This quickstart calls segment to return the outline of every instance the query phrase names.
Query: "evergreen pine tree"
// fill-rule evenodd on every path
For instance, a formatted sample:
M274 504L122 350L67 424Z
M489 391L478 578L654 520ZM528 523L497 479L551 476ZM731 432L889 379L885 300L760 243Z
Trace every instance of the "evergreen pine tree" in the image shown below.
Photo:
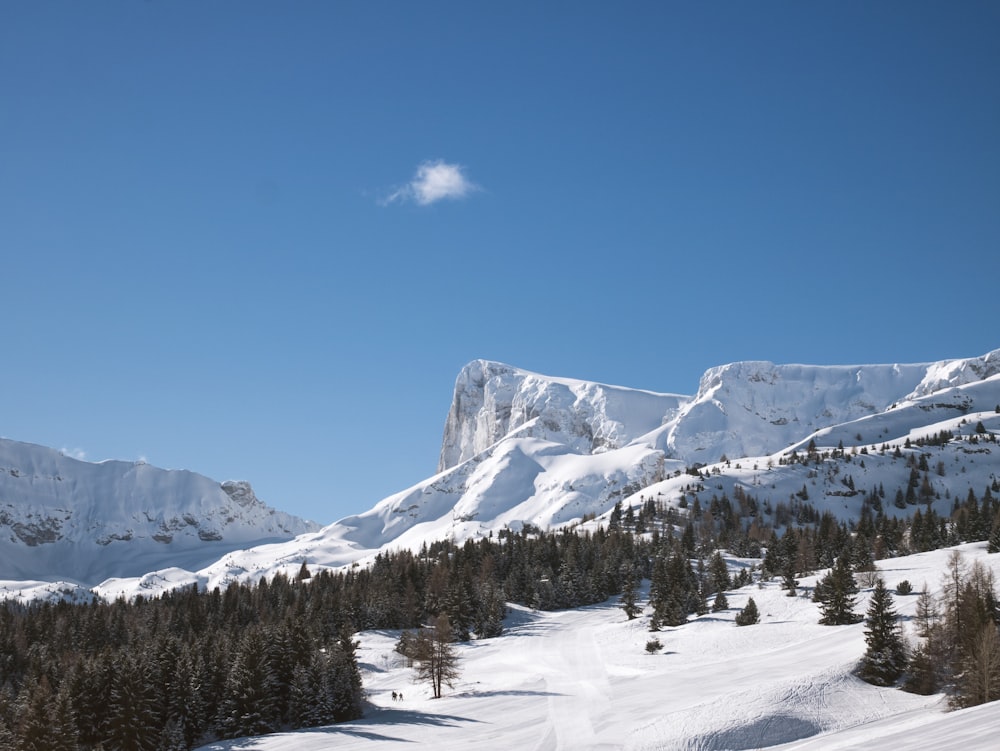
M166 720L162 745L175 744L177 732L181 734L186 748L191 748L204 729L205 719L202 708L203 700L197 688L197 681L194 674L193 660L189 651L185 649L175 655L174 664L160 672L164 677L161 693L166 701L165 714Z
M989 534L987 552L991 554L1000 552L1000 515L997 515L993 521L991 530Z
M9 749L13 749L17 747L16 736L9 726L7 720L0 715L0 748Z
M822 616L818 622L824 625L844 625L858 623L862 617L854 613L853 609L858 588L846 556L842 555L837 560L831 570L816 587L814 597L820 604Z
M652 614L650 619L649 630L654 632L659 631L663 625L663 613L666 607L670 584L668 577L666 559L661 555L656 557L653 566L650 588L649 603L652 609Z
M688 560L681 551L676 551L670 558L666 565L666 590L660 598L657 609L660 622L664 625L671 626L679 626L686 623L688 614L694 610L702 602L697 591L697 583Z
M638 599L637 584L635 578L634 570L630 567L623 584L622 593L619 601L620 605L628 620L633 620L642 612L642 608L638 603Z
M249 735L258 735L270 732L277 727L275 699L276 683L267 655L266 647L259 627L251 627L246 631L242 640L237 646L236 653L227 675L222 699L220 703L218 725L224 737L232 738Z
M47 678L43 675L35 685L21 689L17 711L17 735L20 742L17 751L49 751L55 744L56 738L50 723L49 706L53 699L51 687Z
M782 578L782 588L787 590L786 596L791 597L795 597L797 593L796 587L798 586L799 582L794 576L795 575L788 569Z
M49 751L76 751L79 747L79 735L76 723L76 719L71 696L66 683L64 682L57 693L51 711L51 723L53 734L53 743Z
M124 751L155 751L161 731L158 710L157 677L153 673L151 662L143 653L127 652L118 659L112 681L110 704L108 708L108 721L105 737L107 746Z
M491 582L480 584L478 591L476 612L474 626L477 638L493 638L501 635L503 631L503 620L507 614L507 606L504 600L501 588Z
M710 591L717 592L721 592L730 589L732 582L728 570L727 564L719 551L716 551L709 560L708 568L710 587Z
M332 721L331 713L327 709L329 701L325 693L322 666L318 653L306 664L300 664L295 667L291 684L289 705L290 723L293 728L304 728L320 726Z
M936 693L940 690L940 682L938 678L938 665L932 650L928 644L922 644L914 649L910 658L908 668L908 675L902 688L908 692L923 695L930 695Z
M745 606L736 616L735 620L736 626L745 626L757 624L760 619L758 609L754 600L750 596Z
M867 648L861 664L860 677L869 683L880 686L890 686L899 678L906 666L905 646L903 640L897 614L893 608L893 599L880 576L876 581L872 594L867 614L865 635Z
M105 729L104 724L110 704L111 688L115 667L111 654L107 651L91 659L83 660L71 669L64 682L68 683L68 692L73 703L73 709L77 723L80 744L86 747L98 746L102 740Z
M336 644L328 651L324 689L329 698L329 705L332 721L339 722L360 718L362 714L363 690L361 676L356 657L357 643L345 628L341 634ZM450 680L457 676L457 657L451 648L451 634L442 633L440 637L445 645L439 649L441 664L439 676L444 676L444 682L451 686ZM451 628L446 616L438 616L435 632L437 636L437 628Z
M192 747L186 739L185 724L184 718L175 716L169 719L165 725L160 735L157 745L158 751L187 751Z

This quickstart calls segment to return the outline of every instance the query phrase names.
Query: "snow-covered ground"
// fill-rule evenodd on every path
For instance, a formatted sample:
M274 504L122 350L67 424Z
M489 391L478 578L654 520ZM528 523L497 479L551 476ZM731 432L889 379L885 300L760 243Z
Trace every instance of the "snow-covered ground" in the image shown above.
M359 655L369 702L364 719L318 729L208 744L204 751L303 751L429 747L442 751L478 748L553 749L687 749L703 751L769 748L792 750L893 748L911 751L994 750L1000 737L1000 702L951 713L943 696L925 697L868 685L851 674L864 650L864 625L830 627L818 625L818 606L809 599L817 577L805 577L797 596L791 598L773 582L728 593L730 610L694 619L685 626L650 634L646 617L629 622L614 601L574 611L539 612L513 607L503 637L460 645L461 679L440 699L431 699L428 686L412 683L413 672L393 650L399 632L362 632ZM914 585L914 594L894 597L908 636L918 592L926 585L933 594L939 591L949 551L943 550L879 562L890 588L905 579ZM984 543L961 546L967 564L978 559L1000 577L1000 555L986 555ZM751 595L761 611L761 624L738 628L732 620ZM662 652L650 656L644 646L654 635L664 644ZM855 610L866 611L868 590L863 590ZM393 690L404 694L403 702L392 701Z

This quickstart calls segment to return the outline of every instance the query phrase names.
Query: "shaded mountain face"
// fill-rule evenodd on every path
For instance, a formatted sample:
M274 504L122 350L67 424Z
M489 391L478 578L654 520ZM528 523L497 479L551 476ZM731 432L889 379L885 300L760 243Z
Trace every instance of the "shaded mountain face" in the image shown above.
M460 371L445 426L438 472L356 514L289 540L290 523L267 529L282 541L217 555L211 562L192 565L178 541L209 536L218 531L227 543L238 539L235 527L219 528L221 518L238 520L258 507L222 489L222 515L195 516L197 524L186 524L183 513L148 500L107 515L116 521L91 531L88 544L114 550L129 533L157 551L170 548L171 557L148 558L145 577L123 572L95 589L105 597L147 593L192 583L210 587L284 572L292 577L301 565L334 568L372 559L380 550L410 548L444 539L460 542L504 530L604 524L615 505L638 506L651 497L671 506L696 494L689 471L700 466L711 484L699 482L707 504L713 493L733 495L738 485L764 502L785 503L808 484L810 503L843 519L857 519L864 494L852 489L906 485L910 469L876 449L948 431L961 438L937 449L934 461L948 470L927 478L936 493L936 510L947 516L953 499L982 490L1000 476L1000 452L971 442L977 429L1000 434L1000 354L1000 349L978 358L906 365L818 366L744 362L709 369L693 396L659 393L535 374L495 362L476 360ZM46 511L47 523L23 532L41 537L59 535L85 519L72 493ZM782 459L812 443L820 447L845 447L838 466L825 473ZM29 544L19 537L19 551L53 549L54 543ZM148 472L140 466L120 464L119 474ZM850 463L851 450L866 452L863 462ZM0 514L4 508L4 484L0 482ZM24 567L17 576L30 578L32 568ZM913 507L888 513L909 515ZM174 535L169 544L155 536ZM12 560L0 559L12 571Z
M318 525L272 509L258 499L248 482L218 482L193 472L160 469L142 462L83 462L42 446L0 439L0 580L35 579L49 581L60 579L90 585L112 576L136 576L155 568L183 564L204 566L224 553L267 541L286 540L315 529Z

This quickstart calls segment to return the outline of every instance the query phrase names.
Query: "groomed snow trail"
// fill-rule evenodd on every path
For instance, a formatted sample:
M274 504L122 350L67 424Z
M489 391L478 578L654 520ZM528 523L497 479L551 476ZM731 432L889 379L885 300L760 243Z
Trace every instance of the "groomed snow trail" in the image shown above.
M573 611L551 615L552 628L548 632L548 637L532 640L530 651L536 664L542 667L548 701L547 732L535 747L539 751L562 749L616 747L598 742L594 722L612 702L612 691L603 654L588 620L589 613Z
M628 622L614 601L568 612L543 613L513 606L504 637L459 645L461 679L439 699L431 699L429 688L412 682L413 672L393 650L399 632L360 633L359 657L369 701L364 719L323 728L208 744L204 751L376 751L427 746L437 751L502 748L565 751L623 749L630 751L742 751L765 748L793 751L870 748L874 737L910 751L959 748L963 751L992 751L1000 731L1000 701L968 712L944 714L942 697L922 697L862 683L852 672L864 650L864 626L819 627L817 606L807 597L815 578L803 578L801 595L789 598L775 583L728 593L730 609L654 635L664 644L660 654L647 655L648 617ZM904 578L933 587L940 582L948 550L880 563L890 584ZM752 595L763 617L759 625L738 629L732 619ZM985 556L985 546L964 548L1000 575L1000 555ZM912 617L916 597L897 597L897 608L904 618ZM864 592L855 610L862 613L868 605ZM392 691L403 692L403 702L392 702Z

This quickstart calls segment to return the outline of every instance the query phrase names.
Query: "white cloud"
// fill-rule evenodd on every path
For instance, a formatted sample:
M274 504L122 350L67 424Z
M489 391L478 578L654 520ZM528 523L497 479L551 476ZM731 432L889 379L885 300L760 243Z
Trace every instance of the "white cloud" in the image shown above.
M386 205L396 202L406 202L411 201L423 206L429 205L445 199L459 199L481 188L466 178L461 165L447 163L442 160L425 162L418 166L415 176L409 183L393 191L382 203Z

